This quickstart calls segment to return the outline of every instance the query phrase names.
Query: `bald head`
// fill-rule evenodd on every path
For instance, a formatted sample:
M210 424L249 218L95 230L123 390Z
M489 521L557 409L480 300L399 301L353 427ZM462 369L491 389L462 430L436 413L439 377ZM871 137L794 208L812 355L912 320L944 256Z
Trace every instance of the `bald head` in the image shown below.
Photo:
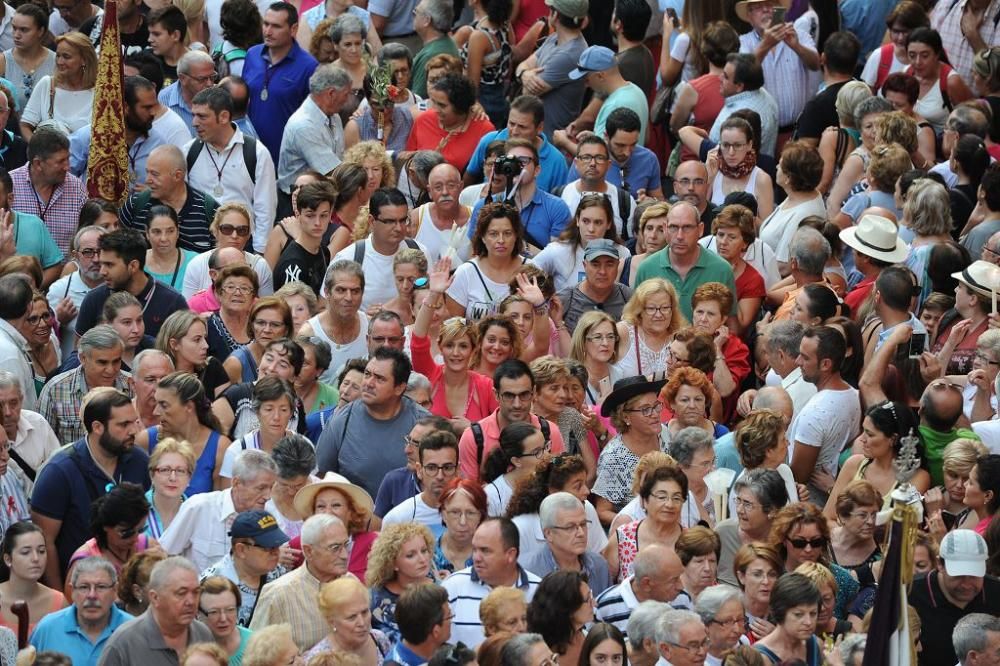
M152 195L161 201L177 199L184 192L186 175L186 164L184 156L179 148L173 145L161 145L152 150L146 162L147 182Z
M428 192L434 204L438 207L449 209L459 205L458 199L462 188L461 174L457 168L448 163L443 163L431 168L428 179Z
M779 413L785 418L786 422L790 422L792 418L794 410L792 401L790 396L786 390L779 386L767 386L760 389L755 397L752 407L754 409L770 409Z
M856 219L860 219L866 215L874 215L884 217L898 223L895 211L884 207L876 206L872 206L862 211L861 215Z
M981 258L994 264L1000 266L1000 232L997 232L992 235L984 245Z
M229 247L224 247L216 250L214 261L212 267L217 270L221 270L227 267L235 265L247 265L246 257L244 252L237 248Z
M679 557L673 549L659 544L651 544L641 548L634 561L633 568L633 587L640 601L651 599L666 603L674 600L683 588L681 577L684 571L684 567Z

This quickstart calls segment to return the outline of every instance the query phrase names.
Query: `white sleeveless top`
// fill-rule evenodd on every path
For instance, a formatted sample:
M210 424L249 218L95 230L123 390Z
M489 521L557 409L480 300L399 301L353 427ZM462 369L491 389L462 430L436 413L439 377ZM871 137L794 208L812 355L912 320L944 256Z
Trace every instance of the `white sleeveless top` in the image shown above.
M726 195L723 191L722 187L723 179L722 173L718 172L713 181L711 202L716 205L720 205L724 202ZM755 166L751 172L748 180L743 190L748 193L755 194L755 188L757 175L763 171L759 166Z
M420 221L419 226L414 239L427 249L427 257L429 265L433 265L449 248L449 244L452 240L452 233L450 229L443 231L437 228L432 219L429 208L430 204L424 204L418 210ZM467 233L463 233L460 239L455 239L457 243L457 250L453 252L448 252L452 257L453 268L468 260L471 255L471 241ZM467 211L471 213L470 207L465 207Z
M330 347L332 356L330 366L320 377L320 381L334 385L341 368L348 360L355 358L366 358L368 354L367 343L366 339L368 330L369 320L367 314L359 309L358 314L360 322L358 337L346 344L338 344L328 336L319 320L319 315L314 316L308 320L314 335L327 343Z
M659 353L654 352L647 347L640 337L636 342L636 326L630 325L627 327L629 339L626 352L612 367L616 370L620 377L632 377L640 374L648 376L657 373L665 372L666 368L668 344Z

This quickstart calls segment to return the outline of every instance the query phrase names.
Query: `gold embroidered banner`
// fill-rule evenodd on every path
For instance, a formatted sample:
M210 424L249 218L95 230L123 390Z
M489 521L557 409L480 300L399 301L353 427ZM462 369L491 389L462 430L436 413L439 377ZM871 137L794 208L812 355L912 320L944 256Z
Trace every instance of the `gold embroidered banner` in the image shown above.
M106 0L100 42L100 48L91 122L91 137L87 171L87 186L89 195L121 205L128 193L129 183L127 152L124 123L123 64L116 0Z

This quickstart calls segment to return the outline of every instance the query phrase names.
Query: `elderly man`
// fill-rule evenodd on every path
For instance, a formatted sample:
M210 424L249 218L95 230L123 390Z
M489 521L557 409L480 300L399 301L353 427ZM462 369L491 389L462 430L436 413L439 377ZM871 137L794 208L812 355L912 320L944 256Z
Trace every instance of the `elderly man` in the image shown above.
M660 658L657 666L703 666L709 643L707 631L701 619L696 613L685 610L670 610L660 616L656 630L656 640Z
M133 360L132 381L135 396L133 401L141 423L144 428L156 426L160 424L160 417L155 411L156 406L155 391L159 382L168 374L174 371L174 363L166 353L153 349L147 349L136 354Z
M411 91L424 98L428 98L427 72L426 63L437 55L446 54L458 57L459 53L454 41L449 34L455 17L453 3L443 0L377 0L369 6L372 24L384 42L402 42L415 53L412 69ZM419 40L415 45L411 30Z
M162 145L153 150L148 158L146 168L146 182L149 188L130 195L123 204L119 216L122 226L144 232L149 222L149 211L155 205L165 205L176 211L179 221L179 232L177 243L179 248L201 252L209 251L216 243L208 229L218 206L218 201L206 192L187 183L188 166L183 153L178 147L171 145Z
M2 409L4 428L10 445L9 452L13 470L19 479L26 494L30 495L37 474L43 463L56 451L60 448L61 444L51 426L39 413L23 408L24 393L17 376L7 370L0 370L0 409Z
M612 583L606 560L601 556L587 549L588 523L584 505L576 496L566 492L557 492L546 497L539 507L539 519L547 545L526 558L524 564L525 568L541 577L558 570L580 571L586 575L593 595L599 595L610 587Z
M302 524L301 539L304 561L303 565L265 586L260 595L250 626L251 631L280 622L292 624L293 639L301 650L309 649L329 634L329 626L319 609L316 600L319 589L324 584L345 575L347 571L350 541L346 527L336 515L316 514Z
M683 589L681 577L685 569L680 559L672 549L658 544L649 544L640 550L634 562L633 573L616 586L608 588L596 598L595 618L614 625L628 635L631 622L630 617L647 601L661 602L665 605L673 601Z
M799 412L816 392L815 386L803 380L801 370L796 362L802 337L806 327L798 321L787 320L773 323L768 326L763 342L771 370L768 375L768 388L782 388L791 400L793 416ZM749 390L740 396L737 408L738 413L745 416L752 408L758 408L756 402L765 389ZM771 378L771 371L776 376Z
M950 157L953 148L962 137L969 135L986 140L990 134L990 121L986 114L977 102L965 102L956 106L950 113L944 125L941 148L943 156ZM952 170L950 159L946 159L930 169L930 173L937 173L943 177L948 188L954 188L958 181L958 175Z
M881 214L875 213L868 209L861 216L857 226L841 230L839 235L844 244L852 249L856 269L863 277L843 299L853 313L857 313L873 289L875 282L881 271L894 263L903 261L908 256L910 248L898 235L898 228L895 221ZM1000 187L1000 177L996 183ZM984 242L988 235L983 238Z
M665 613L672 609L668 604L655 601L644 601L636 607L627 623L627 633L624 629L629 645L629 663L633 666L654 666L660 658L657 646L656 634L659 618Z
M426 249L428 264L432 265L445 256L450 256L454 266L469 259L471 252L469 236L464 234L456 238L453 234L453 226L462 227L470 223L471 216L470 209L459 202L459 198L462 188L462 176L458 169L452 165L447 163L436 166L431 170L428 180L428 192L432 202L409 211L409 224L412 229L416 229L415 237Z
M80 229L74 236L71 246L71 255L79 269L53 282L47 293L48 302L60 325L60 345L63 358L67 358L76 347L76 322L78 309L89 292L103 283L100 272L99 251L99 238L107 232L104 228L92 225Z
M177 63L177 80L163 88L158 95L159 102L179 115L184 121L190 130L194 131L193 99L200 92L213 86L217 80L213 58L207 53L199 50L189 50L182 55Z
M1000 618L984 613L971 613L958 620L952 635L952 641L959 660L959 666L984 666L997 663L997 658L1000 653Z
M304 323L298 333L302 336L315 336L327 342L333 351L330 366L321 376L321 381L331 384L336 383L338 369L349 359L364 357L369 347L366 341L366 334L368 327L368 316L361 308L362 295L365 289L366 277L361 265L351 259L333 261L326 271L324 287L327 303L325 309Z
M709 138L716 143L721 141L720 133L722 124L738 109L749 109L758 113L761 120L761 151L767 155L775 155L779 127L778 120L779 114L778 105L774 97L765 88L765 75L758 59L751 53L729 54L723 70L721 89L724 99L723 108L717 117L709 133ZM798 116L791 114L792 122Z
M617 320L621 318L622 312L633 292L629 287L620 283L617 278L621 261L618 246L613 240L601 238L589 241L584 251L582 266L584 279L574 286L562 290L557 293L563 312L563 320L571 336L578 321L586 312L597 310L605 312Z
M39 399L38 411L52 427L61 442L73 442L85 435L85 425L81 419L80 411L85 395L92 389L99 387L112 387L131 396L132 390L128 373L121 370L124 343L116 331L109 325L100 325L89 330L79 341L80 366L55 376L44 386Z
M923 649L918 655L919 666L932 666L954 663L957 653L960 660L968 657L968 652L959 650L960 645L952 643L959 621L964 617L974 613L985 613L995 617L1000 613L1000 580L986 574L987 545L983 537L972 530L960 529L947 533L941 543L940 553L934 570L915 579L908 602L917 610L922 622L921 642ZM985 641L996 644L997 636L987 636Z
M87 666L96 666L112 634L121 626L133 618L115 604L118 576L115 567L103 557L89 557L75 563L70 580L72 604L64 609L48 614L39 621L31 635L30 643L38 651L52 651L61 653L69 657L74 665Z
M1000 266L1000 230L997 230L982 246L981 260L987 261L997 266Z
M233 466L231 487L223 490L193 495L183 503L175 519L160 538L160 544L167 553L183 555L191 559L199 573L224 557L229 550L230 542L228 535L229 529L238 514L254 510L262 510L271 496L271 488L277 476L277 466L265 451L249 449L239 453Z
M541 579L518 564L519 539L518 529L509 518L491 517L481 523L475 532L472 541L473 565L455 572L441 584L448 592L452 611L454 615L452 623L452 639L475 648L485 639L479 613L479 604L492 589L500 586L515 587L525 593L526 601L530 602Z
M111 388L99 388L89 392L82 407L82 419L87 432L86 436L53 454L39 472L31 497L31 520L42 529L49 555L45 564L44 583L55 589L62 589L62 574L66 569L71 556L92 534L89 528L91 503L118 483L131 482L149 488L148 457L144 451L134 448L135 436L139 430L137 414L129 396Z
M242 249L230 247L221 247L198 255L189 262L183 281L182 294L189 299L189 307L196 312L211 312L219 309L220 304L213 290L214 281L223 268L233 265L249 265L258 276L259 288L258 297L273 295L273 273L270 266L262 256ZM247 229L249 235L249 225Z
M27 342L24 336L27 328L26 319L31 309L32 295L32 287L24 277L16 275L7 275L0 278L0 369L11 372L16 378L26 399L26 406L30 409L34 409L36 405L32 364Z
M407 352L404 348L405 341L404 326L401 319L395 312L384 310L379 312L369 320L366 342L369 357L380 347L388 347Z
M995 0L969 0L965 2L952 1L935 4L930 18L931 26L940 33L942 44L952 65L965 82L973 82L973 76L975 55L1000 43L1000 4Z
M144 614L125 623L112 635L99 662L98 666L128 666L139 664L146 666L174 666L190 644L213 641L209 627L196 619L200 591L196 567L184 557L169 557L153 566L148 585L149 608Z
M440 431L430 433L423 437L418 448L418 460L415 471L423 491L402 502L385 514L382 523L386 525L407 522L416 522L427 526L437 538L445 531L440 505L440 498L447 484L458 475L458 450L457 439L452 431Z
M807 284L824 283L824 268L831 255L831 246L818 230L808 227L801 227L794 233L789 244L787 263L778 261L779 270L784 277L791 276L794 284L793 288L785 292L783 301L779 305L772 320L781 321L790 318L797 297ZM776 299L771 299L774 305Z
M713 661L721 664L723 655L739 645L745 629L746 620L745 611L740 590L729 585L719 584L704 589L694 601L694 610L700 617L706 628L710 642L707 652Z

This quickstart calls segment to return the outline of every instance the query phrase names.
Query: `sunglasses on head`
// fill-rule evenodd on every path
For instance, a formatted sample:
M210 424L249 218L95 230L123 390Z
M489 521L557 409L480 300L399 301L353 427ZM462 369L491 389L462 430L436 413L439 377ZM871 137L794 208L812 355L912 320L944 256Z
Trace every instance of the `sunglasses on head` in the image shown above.
M824 547L827 541L824 537L817 537L812 539L796 538L787 538L790 544L797 549L804 549L808 546L816 549Z

